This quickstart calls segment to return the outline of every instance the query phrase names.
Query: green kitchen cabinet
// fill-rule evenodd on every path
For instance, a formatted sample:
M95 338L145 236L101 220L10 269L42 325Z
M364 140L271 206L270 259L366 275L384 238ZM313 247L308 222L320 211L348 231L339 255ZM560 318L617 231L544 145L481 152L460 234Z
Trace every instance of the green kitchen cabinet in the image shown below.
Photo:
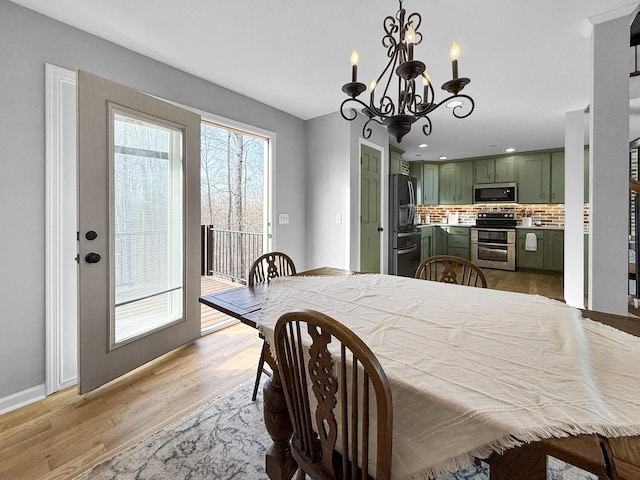
M564 230L546 229L517 229L517 243L516 264L517 268L524 268L535 269L553 272L562 272L564 267ZM534 233L537 238L537 251L528 251L525 249L526 233Z
M455 256L470 260L470 228L465 226L442 226L441 228L446 234L446 254Z
M516 265L517 268L544 269L544 238L546 231L538 229L528 230L530 229L517 229L517 242ZM534 233L537 238L537 244L536 251L530 251L525 249L525 242L527 233Z
M565 171L564 152L554 152L551 154L550 185L550 203L564 203L564 175Z
M495 159L479 159L475 161L475 183L480 184L495 183Z
M589 204L589 148L587 145L584 150L584 202Z
M409 162L410 176L417 178L417 185L416 200L419 205L439 205L439 163Z
M428 227L421 227L421 251L420 260L421 262L427 258L433 256L435 239L434 236L434 228L438 227L426 226Z
M422 205L438 205L439 201L439 171L438 164L434 164L424 163L422 166L422 188L421 195L417 198L421 198Z
M515 162L515 156L507 156L495 159L495 174L494 179L495 183L508 183L516 181Z
M443 229L447 227L435 226L433 228L433 238L431 256L440 255L447 255L447 233L445 229Z
M545 233L545 237L543 251L544 260L543 269L549 271L562 272L564 267L564 230L547 230Z
M444 163L439 165L439 204L443 205L466 204L472 204L474 177L474 165L472 161L465 161L463 162L452 162Z
M551 156L547 153L541 154L531 154L518 156L516 163L516 170L518 186L518 203L549 203L550 199L551 167Z
M396 174L402 173L402 156L404 151L394 146L390 145L389 148L390 174Z
M409 175L417 179L417 186L415 194L416 194L416 200L417 204L421 204L421 200L423 193L423 183L422 178L423 166L423 162L417 162L413 161L409 163Z
M455 204L455 163L444 163L439 166L439 203L443 205Z
M479 159L475 161L475 184L500 183L506 183L515 182L515 157L511 156L507 156L494 159Z

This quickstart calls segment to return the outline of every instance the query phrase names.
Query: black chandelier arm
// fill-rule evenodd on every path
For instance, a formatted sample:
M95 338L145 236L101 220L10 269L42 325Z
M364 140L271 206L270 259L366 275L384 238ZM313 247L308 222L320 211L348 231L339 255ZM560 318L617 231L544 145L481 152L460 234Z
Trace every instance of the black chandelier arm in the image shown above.
M354 105L346 109L347 112L349 112L349 116L345 113L345 105L350 102L354 102L360 105L368 111L371 111L370 107L360 100L356 98L346 98L341 104L340 108L340 112L342 116L345 120L352 121L357 118L357 111Z
M379 104L379 108L376 107L373 102L370 103L369 108L375 116L384 117L390 116L395 114L395 106L392 100L389 96L385 95L380 99Z
M458 105L452 108L452 113L455 117L460 119L468 117L474 110L475 106L475 103L472 97L464 94L455 94L457 95L452 95L444 99L439 103L434 105L433 108L429 108L426 113L430 113L431 111L435 110L444 104L448 103L455 99L463 98L469 100L470 108L468 112L461 115L457 113L461 109L465 110L465 104L463 101L462 105Z
M425 124L422 127L423 134L426 136L430 135L432 131L432 124L430 118L427 116L423 116L425 117L421 117L425 120Z
M362 130L363 138L368 139L371 137L372 131L371 127L369 127L370 122L374 122L380 125L384 125L383 123L379 121L376 117L370 117L364 125Z

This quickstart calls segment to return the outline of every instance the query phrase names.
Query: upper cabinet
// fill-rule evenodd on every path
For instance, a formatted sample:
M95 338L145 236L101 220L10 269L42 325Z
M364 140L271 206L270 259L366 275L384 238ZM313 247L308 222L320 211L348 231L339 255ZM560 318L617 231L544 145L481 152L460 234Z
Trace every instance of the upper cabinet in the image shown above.
M516 182L518 187L518 203L524 204L547 203L564 203L564 171L565 167L564 152L560 150L548 150L537 152L500 156L493 158L485 157L460 161L452 161L443 163L435 162L410 162L410 174L418 179L417 202L424 205L456 205L473 203L473 184L508 183ZM585 202L588 202L588 147L585 147Z
M550 186L551 180L550 176L551 168L551 160L549 154L530 154L518 156L516 169L518 188L518 203L549 203L550 195Z
M515 157L511 156L501 157L495 160L495 183L503 183L514 182L516 181L515 164Z
M560 152L525 154L516 157L516 169L518 188L518 203L564 203L564 153Z
M511 156L506 157L501 157L494 159L490 159L484 158L475 160L475 183L478 184L515 182L515 157Z
M409 162L411 176L417 178L418 182L417 191L416 195L418 204L427 205L439 205L439 164L418 162Z
M474 165L473 161L465 161L461 162L451 162L440 164L439 169L439 203L444 205L463 204L471 204L472 200L474 179Z
M390 163L389 166L389 170L390 174L398 174L402 173L402 156L404 151L390 144L389 149L389 159Z
M565 172L564 163L564 152L555 152L551 154L551 179L550 183L551 187L550 192L550 203L564 203L564 170Z

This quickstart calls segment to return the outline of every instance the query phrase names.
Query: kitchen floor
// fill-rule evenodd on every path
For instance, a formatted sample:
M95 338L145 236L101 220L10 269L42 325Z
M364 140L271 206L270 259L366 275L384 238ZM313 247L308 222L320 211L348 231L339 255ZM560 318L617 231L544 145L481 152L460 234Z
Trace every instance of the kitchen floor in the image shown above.
M561 274L557 274L528 271L511 271L483 268L482 270L486 277L489 288L501 290L533 294L537 294L551 298L562 300L564 297L563 278Z

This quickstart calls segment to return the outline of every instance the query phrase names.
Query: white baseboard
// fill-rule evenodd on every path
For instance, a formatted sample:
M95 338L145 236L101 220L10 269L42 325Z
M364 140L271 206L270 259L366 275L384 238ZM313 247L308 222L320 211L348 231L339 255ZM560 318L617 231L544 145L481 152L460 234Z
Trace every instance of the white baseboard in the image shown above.
M24 390L0 399L0 415L17 409L45 398L45 384L41 384Z

